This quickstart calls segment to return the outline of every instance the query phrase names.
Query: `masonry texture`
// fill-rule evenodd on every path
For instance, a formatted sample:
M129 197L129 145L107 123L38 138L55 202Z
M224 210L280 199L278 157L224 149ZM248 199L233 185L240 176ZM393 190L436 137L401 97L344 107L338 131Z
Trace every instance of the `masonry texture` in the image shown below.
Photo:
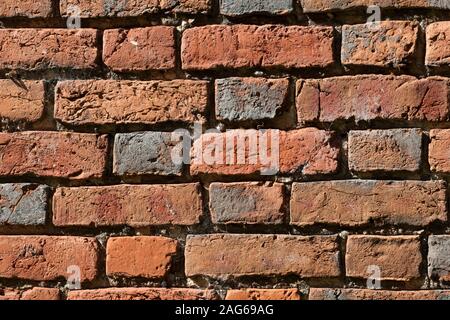
M450 0L137 0L133 1L91 0L0 0L0 300L446 300L450 300L450 230L448 197L450 170ZM374 21L366 9L373 4L381 9L381 21ZM74 275L80 286L72 285Z

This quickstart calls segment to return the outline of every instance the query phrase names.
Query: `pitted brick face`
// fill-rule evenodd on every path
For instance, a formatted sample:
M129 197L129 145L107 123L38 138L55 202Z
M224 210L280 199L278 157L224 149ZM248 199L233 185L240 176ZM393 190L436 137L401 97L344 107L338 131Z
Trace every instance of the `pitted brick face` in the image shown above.
M283 15L289 13L293 11L293 2L290 0L276 0L278 1L264 0L249 1L243 0L222 0L221 2L220 11L222 14L232 16L237 16L253 14L264 14Z
M47 214L50 188L46 185L42 185L22 183L16 184L0 184L0 197L1 201L0 214L0 225L15 225L28 226L45 225Z

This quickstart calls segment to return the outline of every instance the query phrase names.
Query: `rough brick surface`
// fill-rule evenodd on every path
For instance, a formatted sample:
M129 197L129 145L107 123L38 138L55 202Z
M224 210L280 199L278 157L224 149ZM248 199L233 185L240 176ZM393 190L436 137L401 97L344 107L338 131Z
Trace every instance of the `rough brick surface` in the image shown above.
M430 136L431 142L429 146L429 158L430 168L432 171L446 173L450 172L450 157L449 153L450 141L450 130L446 129L442 130L437 129L433 130L430 130Z
M332 11L343 10L361 7L376 6L383 8L400 8L404 9L415 8L427 8L450 9L450 5L444 0L398 0L394 1L390 0L298 0L301 4L304 12L313 12Z
M45 225L49 198L49 187L45 185L32 184L26 183L18 183L14 184L0 184L0 225L19 225L28 226Z
M428 240L428 273L430 277L437 278L444 281L450 281L450 236L446 235L431 235Z
M297 113L299 121L315 121L332 122L336 120L348 120L353 119L357 121L364 120L386 119L393 120L414 120L443 121L448 119L449 105L449 82L447 78L435 77L419 79L409 76L359 75L328 78L317 80L298 80L297 85Z
M374 222L381 225L386 224L424 226L436 221L447 222L446 195L446 184L442 181L386 181L364 180L346 180L337 181L293 183L290 207L291 211L291 224L302 226L317 224L335 224L347 226L359 226Z
M159 27L142 28L130 29L131 30L121 29L106 30L104 33L103 48L103 61L112 70L121 72L132 71L159 70L166 70L175 68L175 36L173 27Z
M53 14L52 5L52 0L43 0L39 1L29 0L22 0L18 1L10 0L3 0L0 4L0 18L9 17L16 17L39 18L44 18L49 17Z
M211 290L206 290L179 288L106 288L102 289L69 291L68 296L68 300L213 300L217 299L217 294Z
M69 277L68 268L72 266L79 266L81 282L94 280L98 272L98 245L95 238L59 236L0 236L0 277L5 278L16 278L40 281L63 279Z
M249 14L263 13L268 14L281 15L286 14L292 12L293 8L293 2L290 0L279 0L275 1L269 0L258 0L254 1L238 0L222 0L221 2L220 11L222 14L230 16L239 16Z
M15 122L23 121L24 122L34 122L40 119L44 113L45 94L44 81L32 81L26 80L22 82L23 86L20 86L11 80L0 80L0 86L1 90L0 95L0 118Z
M55 118L65 123L73 125L89 125L126 124L153 124L171 121L193 122L197 121L204 122L208 99L207 81L176 80L172 81L123 81L105 80L75 80L59 82L56 88Z
M419 25L417 23L413 23L406 21L384 21L374 25L367 24L351 25L344 25L342 29L342 42L341 61L345 65L381 66L379 67L391 66L396 67L403 66L411 62L414 57L417 45Z
M379 280L408 281L421 277L420 268L422 260L419 237L415 236L375 236L353 235L348 237L345 257L346 273L347 277L368 278L374 275L369 266L378 266L381 272Z
M134 227L141 227L157 225L193 225L199 223L202 215L202 204L199 184L178 184L174 185L124 185L101 187L91 187L57 188L53 198L53 223L57 226L103 226L126 225Z
M282 184L277 183L273 184L264 184L256 183L214 183L209 186L209 205L211 214L212 222L220 224L232 224L236 223L251 224L278 224L283 222L284 218L284 201L283 197L284 189Z
M0 133L0 171L0 176L12 176L31 175L49 177L57 177L73 179L78 179L97 178L102 176L106 166L107 137L103 135L62 132L36 132L6 133Z
M422 134L420 129L392 129L390 130L376 130L350 131L348 137L348 156L349 168L354 171L361 172L384 171L406 171L415 172L420 169L422 152Z
M238 78L229 78L216 80L215 84L216 100L216 117L220 120L237 121L273 119L285 104L288 97L288 93L289 79L283 79L245 78Z
M229 234L213 234L211 235L188 236L185 251L185 271L187 276L206 275L214 277L239 276L266 276L294 274L305 278L316 277L336 277L340 275L338 247L335 236L315 236L309 237L281 235L251 235Z
M108 240L106 251L106 274L113 277L130 277L153 278L162 278L167 274L170 268L172 260L172 256L175 255L177 247L177 241L169 238L159 237L142 236L138 237L113 237Z
M277 67L286 68L325 67L333 63L333 29L329 27L312 27L269 25L258 26L248 25L235 25L231 26L219 25L211 25L209 26L192 28L184 31L182 42L182 61L183 69L192 70L201 70L227 68L253 68L257 67L268 68Z
M80 18L101 17L132 17L149 14L165 12L198 13L205 13L209 11L211 6L211 0L177 0L173 1L169 0L148 0L126 1L119 1L103 0L99 1L79 0L60 0L60 10L63 17L71 15L70 6L77 6L80 10Z
M260 173L264 175L272 175L278 172L291 174L296 173L307 175L328 174L336 171L338 163L339 145L332 132L320 130L313 128L306 128L291 131L265 130L231 130L224 133L205 133L199 139L195 140L191 151L192 159L190 168L192 174L246 175Z
M450 22L447 21L443 22L439 22L433 23L428 26L426 30L426 53L425 64L428 66L450 66Z
M2 46L0 53L0 69L13 69L42 70L60 68L85 69L91 69L97 66L96 62L98 53L98 48L97 31L93 29L81 29L77 30L57 29L0 29L0 42Z
M39 301L46 300L60 300L60 292L58 288L54 288L33 287L35 288L24 290L12 289L10 288L0 289L0 301L5 300L41 300Z
M183 164L174 159L181 159L183 149L183 145L169 132L138 132L139 133L116 134L114 144L114 159L113 170L116 175L137 175L148 174L168 176L169 175L182 175Z
M298 289L291 288L293 289L251 289L231 290L227 290L226 300L300 300L300 295Z
M403 290L397 291L363 289L344 289L322 288L310 288L309 300L446 300L450 299L450 290L429 290L407 291Z

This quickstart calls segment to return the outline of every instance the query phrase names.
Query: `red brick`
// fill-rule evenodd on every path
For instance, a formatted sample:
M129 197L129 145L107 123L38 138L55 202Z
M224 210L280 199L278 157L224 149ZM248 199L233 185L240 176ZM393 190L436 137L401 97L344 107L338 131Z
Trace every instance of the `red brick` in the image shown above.
M251 289L231 290L227 290L226 300L300 300L300 295L298 289L290 288L292 289Z
M211 290L205 290L181 288L107 288L103 289L68 291L68 300L213 300L217 299L217 294Z
M221 234L188 236L186 241L185 256L185 272L188 277L199 275L203 275L215 277L265 276L284 275L297 275L305 278L330 277L336 277L340 275L339 258L339 251L336 236L315 236L263 235Z
M104 31L103 48L103 62L111 69L119 72L134 71L157 70L166 70L175 68L175 36L173 27L158 26L156 27L128 29L115 29Z
M33 287L35 288L23 290L19 289L9 288L0 289L0 301L7 300L60 300L60 292L58 288L54 288Z
M412 63L416 53L419 26L418 23L406 21L382 21L373 26L369 24L348 25L344 25L342 29L342 43L341 60L344 65L372 66L387 67L385 66L400 67Z
M376 236L354 235L348 237L345 256L346 272L347 277L366 278L373 276L373 272L368 268L371 266L379 266L381 273L380 280L403 281L407 281L419 278L421 276L420 271L422 260L422 256L420 246L420 240L418 236Z
M141 227L157 225L191 225L198 224L202 215L202 201L200 191L200 184L191 184L159 185L124 185L97 187L57 188L53 198L53 223L57 226L104 226L127 225L134 227Z
M0 29L0 43L2 43L2 49L0 52L0 69L12 69L41 70L62 68L81 69L91 69L97 66L96 60L98 53L97 45L98 43L97 37L98 31L93 29L80 29L76 30L60 29Z
M350 170L358 172L389 171L404 171L415 172L420 171L422 151L422 134L420 129L392 129L388 130L376 130L350 131L348 135L348 160Z
M22 0L18 1L12 0L2 0L0 3L0 18L8 17L15 17L38 18L44 18L49 17L53 14L52 5L52 0L43 0L39 1L29 0Z
M378 225L390 224L395 225L402 225L425 226L436 221L447 222L446 197L446 185L444 181L386 181L364 180L344 180L342 181L310 182L306 183L293 183L290 207L291 211L291 224L302 226L318 224L333 224L347 226L362 226L374 222Z
M172 262L172 258L176 253L177 245L177 241L169 238L154 236L141 236L137 237L114 237L109 239L107 243L106 272L108 276L117 277L161 278L167 275Z
M256 68L260 67L267 68L277 67L286 68L325 67L333 63L333 29L329 27L312 27L269 25L258 26L252 25L235 25L231 26L221 25L210 25L210 26L190 28L184 31L182 41L182 61L183 69L192 70L201 70L227 68Z
M358 8L362 8L366 9L366 7L373 5L383 8L400 8L404 9L415 8L434 8L449 9L450 7L446 0L394 0L343 0L297 0L300 2L304 12L313 12L334 11Z
M450 24L449 20L444 22L439 22L433 23L428 26L426 30L426 53L425 64L428 66L450 66ZM450 2L449 5L450 8Z
M0 236L0 278L15 278L42 281L54 280L71 276L67 269L71 266L78 266L80 269L80 281L91 281L97 276L98 252L98 245L95 238L59 236Z
M195 175L200 174L241 175L247 175L260 173L266 175L273 175L277 172L294 174L298 173L306 175L325 174L334 173L337 169L338 163L339 146L332 132L324 131L314 128L306 128L298 130L286 131L270 130L266 131L250 130L231 130L224 133L206 133L194 142L191 152L193 158L191 164L191 173Z
M272 184L268 183L265 184L257 182L246 182L242 183L212 183L209 187L209 204L212 222L220 224L278 224L283 222L284 218L284 212L283 185L279 183Z
M74 125L90 125L127 124L153 124L174 121L193 122L197 121L204 122L208 101L208 82L204 81L179 80L169 81L130 81L124 80L120 81L108 80L74 80L59 82L56 88L55 109L55 118L62 122Z
M211 7L211 0L181 0L177 1L157 0L118 1L102 1L80 0L60 0L60 9L62 17L66 17L70 15L70 6L76 6L81 10L80 18L103 17L133 17L150 14L157 13L171 12L176 13L208 13Z
M29 290L26 290L22 295L21 300L60 300L60 293L59 289L55 288L44 288L36 287Z
M447 78L435 77L420 79L409 76L362 75L358 76L347 76L321 79L299 80L297 84L297 114L300 122L315 121L332 122L338 120L348 120L353 119L357 121L363 120L367 121L377 119L443 121L448 119L449 105L449 82Z
M309 300L446 300L450 299L450 290L429 290L407 291L401 290L397 291L362 289L345 289L323 288L310 288Z
M0 156L2 160L0 164L0 176L12 176L31 175L47 177L57 177L73 179L79 179L96 178L102 176L106 166L107 136L103 135L62 132L45 132L32 131L28 132L6 133L0 133Z
M40 81L22 80L22 86L20 86L11 80L0 80L0 86L1 90L0 95L0 118L15 122L34 122L40 119L44 115L45 92L44 82Z
M429 159L430 169L435 172L446 173L450 173L450 129L435 129L430 131L431 142L429 146Z

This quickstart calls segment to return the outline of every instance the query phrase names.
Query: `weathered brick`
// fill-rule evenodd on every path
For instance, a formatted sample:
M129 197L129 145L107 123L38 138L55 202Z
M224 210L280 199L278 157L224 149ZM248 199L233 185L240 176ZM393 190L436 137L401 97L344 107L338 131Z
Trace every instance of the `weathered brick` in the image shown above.
M378 23L374 26L370 24L346 25L342 26L342 43L341 60L344 65L372 66L387 67L385 66L400 67L412 63L415 56L417 44L419 26L416 22L402 21L383 21Z
M22 86L20 86L12 80L0 80L0 118L13 122L34 122L40 119L44 113L45 93L44 82L40 81L22 80Z
M300 300L299 290L295 288L288 289L251 289L231 290L227 290L226 300Z
M109 288L89 290L84 290L68 291L68 300L213 300L217 299L217 294L211 290L190 289L184 288L135 288Z
M166 176L173 175L181 176L183 169L183 163L180 163L183 147L174 137L171 132L136 132L138 133L116 134L114 144L113 172L117 175L149 175L149 174ZM178 157L175 160L174 156Z
M103 41L103 62L111 69L119 72L134 71L157 70L167 70L175 68L175 36L173 27L159 26L155 27L128 29L114 29L105 31Z
M134 227L141 227L157 225L193 225L199 223L202 215L202 203L199 184L193 183L191 184L161 185L123 185L99 187L89 187L57 188L53 198L53 223L57 226L103 226L126 225Z
M91 281L97 276L98 252L98 245L95 238L59 236L0 236L0 277L5 278L16 278L40 281L54 280L69 277L68 268L72 266L77 266L80 270L80 282Z
M266 276L295 274L305 278L316 277L336 277L340 275L339 258L339 252L336 236L311 236L307 237L284 235L251 235L229 234L212 234L210 235L189 235L186 240L185 257L185 271L187 276L205 275L214 277L231 276Z
M278 224L283 222L284 218L284 210L283 185L279 183L271 184L266 183L264 184L256 182L244 182L242 183L212 183L209 188L209 204L212 222L220 224L231 224L235 223L252 224Z
M433 23L428 26L426 30L426 53L425 64L428 66L450 66L450 24L449 20L444 22L439 22ZM449 4L450 9L450 1Z
M60 300L60 293L59 289L55 288L46 288L34 287L33 289L27 290L22 293L21 300Z
M0 133L0 157L2 160L0 163L0 176L12 176L31 175L47 177L57 177L73 179L79 179L96 178L102 176L106 166L107 136L103 135L62 132L43 132L32 131L28 132L6 133Z
M222 0L221 3L220 10L221 14L231 16L238 16L243 15L260 13L277 15L281 15L289 13L293 11L293 4L291 0L280 0L276 1L268 0L258 0L254 1L240 0Z
M289 80L285 78L281 79L247 78L238 78L229 78L216 80L215 84L216 90L216 116L218 120L237 121L271 119L275 118L280 109L284 106L288 97L288 92Z
M420 129L391 129L389 130L377 130L355 131L350 131L348 137L348 161L350 170L361 172L384 171L405 171L416 172L420 169L422 150L422 134Z
M378 224L425 226L436 221L447 222L446 197L446 184L442 181L387 181L365 180L344 180L339 181L297 183L293 185L290 205L291 211L291 224L302 226L317 224L333 224L349 226L361 226L374 222Z
M317 121L332 122L336 120L346 120L353 119L357 121L363 120L367 121L377 119L443 121L448 119L449 105L449 82L447 78L435 77L420 79L409 76L359 75L328 78L324 79L301 80L297 81L297 110L298 118L301 122L308 121Z
M269 25L258 26L252 25L235 25L231 26L221 25L210 25L208 26L191 28L184 31L182 41L182 63L183 69L192 70L199 70L228 68L270 68L275 67L288 68L325 67L333 63L333 27L312 27Z
M345 257L346 273L347 277L366 278L373 276L370 266L376 266L381 269L380 280L405 281L416 279L420 277L420 267L422 260L420 245L420 240L418 236L377 236L353 235L348 237Z
M45 225L46 220L49 192L49 187L45 185L32 184L28 183L17 183L13 184L0 184L0 225L23 225L28 226Z
M172 262L172 256L176 254L177 245L177 241L173 239L157 236L140 236L136 237L113 237L108 240L106 251L106 272L108 276L119 277L163 278L168 272Z
M429 290L407 291L403 290L397 291L382 290L362 289L319 288L310 288L309 300L450 300L450 290Z
M437 278L444 281L450 281L450 236L446 235L430 235L428 241L428 273L430 277Z
M98 49L97 30L91 29L80 29L76 30L60 29L0 29L0 42L2 46L0 53L0 69L11 69L42 70L60 68L83 69L91 69L97 66L96 59L97 61Z
M300 130L287 131L269 130L265 131L257 130L231 130L224 133L205 133L199 139L195 140L191 152L193 158L190 166L191 174L195 175L204 173L226 175L246 175L260 173L264 175L272 175L278 172L285 173L300 173L306 175L325 174L334 173L337 169L337 160L340 148L332 132L320 130L315 128L305 128Z
M18 17L37 18L46 18L52 16L53 12L52 7L52 0L43 0L39 1L29 0L22 0L18 1L12 0L2 0L0 3L0 18Z
M60 293L59 289L55 288L34 287L33 289L22 290L10 288L0 289L0 301L3 300L60 300Z
M75 80L59 82L56 88L55 107L55 118L62 122L74 125L145 124L154 124L172 121L191 122L204 122L208 101L208 82L204 81L179 80L169 81L138 81L90 80Z
M450 4L445 0L398 0L394 1L390 0L299 0L304 12L314 12L333 11L372 6L378 6L382 8L400 8L404 9L415 8L427 8L450 9Z
M125 1L120 1L104 0L100 1L80 0L60 0L60 7L61 15L64 17L70 16L70 6L76 6L80 9L80 18L103 17L132 17L156 13L172 12L175 13L208 13L211 7L211 0L162 0L147 0Z
M449 152L450 144L450 130L446 129L435 129L430 131L430 136L431 142L429 146L429 159L430 169L435 172L446 173L450 172L450 156Z

